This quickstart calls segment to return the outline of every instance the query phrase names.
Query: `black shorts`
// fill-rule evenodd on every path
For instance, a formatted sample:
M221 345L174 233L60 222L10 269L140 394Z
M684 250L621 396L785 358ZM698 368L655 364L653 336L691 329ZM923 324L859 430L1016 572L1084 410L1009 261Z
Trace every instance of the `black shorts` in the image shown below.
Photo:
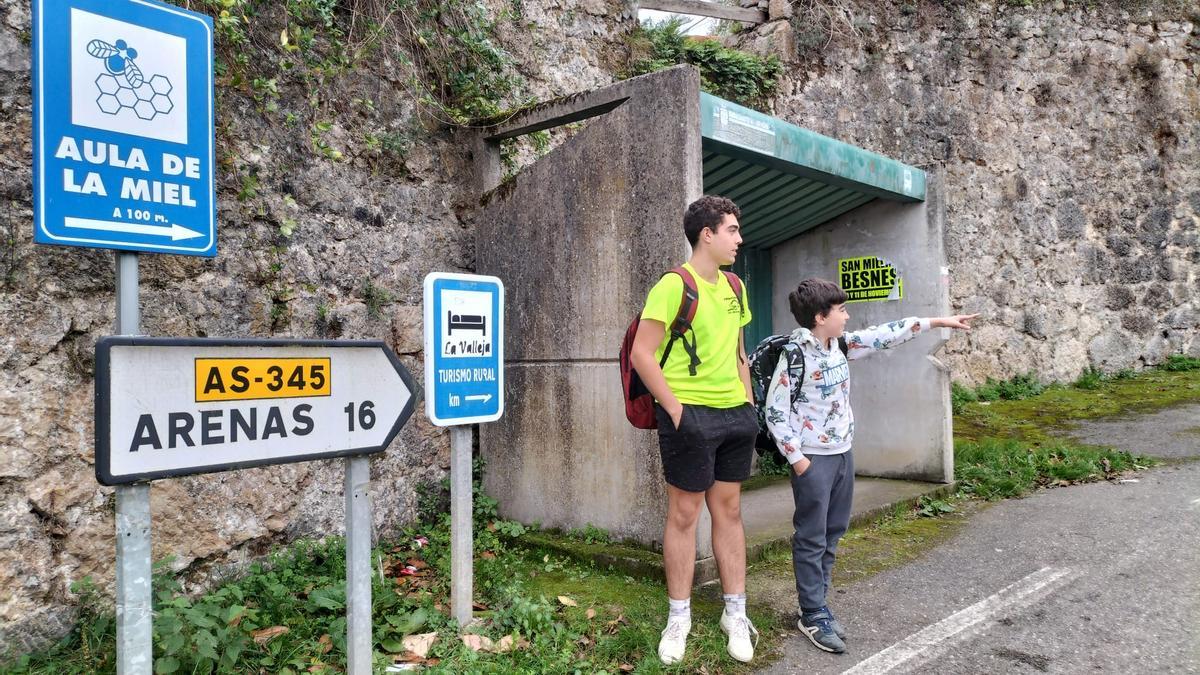
M730 408L714 408L705 406L684 404L679 429L675 428L669 414L660 406L655 406L664 477L667 483L682 490L701 493L712 486L714 481L741 482L749 478L755 442L759 431L756 415L751 405L747 403L741 406Z

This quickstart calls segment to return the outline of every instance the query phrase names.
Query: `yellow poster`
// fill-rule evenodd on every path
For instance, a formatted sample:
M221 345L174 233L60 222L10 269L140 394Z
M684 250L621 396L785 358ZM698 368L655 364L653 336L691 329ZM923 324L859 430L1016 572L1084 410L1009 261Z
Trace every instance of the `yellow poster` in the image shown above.
M854 258L839 259L838 264L839 285L848 294L848 303L859 302L898 300L903 298L903 282L896 267L889 262L877 256L866 256Z

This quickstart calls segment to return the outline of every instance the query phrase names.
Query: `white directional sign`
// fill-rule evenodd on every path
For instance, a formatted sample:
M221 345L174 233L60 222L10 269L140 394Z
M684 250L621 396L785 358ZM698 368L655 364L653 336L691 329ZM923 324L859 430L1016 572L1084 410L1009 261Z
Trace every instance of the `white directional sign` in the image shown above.
M96 472L99 483L110 485L264 465L372 453L386 449L413 411L416 389L407 370L381 341L350 341L178 339L113 336L100 339L96 348Z
M213 36L211 17L153 0L34 0L32 28L33 64L34 227L36 243L215 257L217 241L214 189Z
M424 279L426 413L434 425L447 426L495 421L502 416L504 407L503 336L504 295L502 281L496 277L450 273L430 273Z

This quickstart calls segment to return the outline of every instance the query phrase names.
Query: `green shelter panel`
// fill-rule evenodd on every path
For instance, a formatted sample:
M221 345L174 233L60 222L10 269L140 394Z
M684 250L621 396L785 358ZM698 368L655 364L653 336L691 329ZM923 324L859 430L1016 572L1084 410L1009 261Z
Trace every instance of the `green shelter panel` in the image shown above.
M911 204L926 199L926 172L895 160L816 133L705 93L700 93L700 110L704 193L729 197L740 207L743 246L732 269L745 280L750 292L750 304L754 318L744 333L748 349L775 332L771 317L772 279L771 249L842 215L877 200Z
M763 339L773 334L772 311L771 305L773 282L771 255L770 250L747 247L743 247L739 251L737 259L730 269L746 283L749 308L753 318L743 331L747 355Z

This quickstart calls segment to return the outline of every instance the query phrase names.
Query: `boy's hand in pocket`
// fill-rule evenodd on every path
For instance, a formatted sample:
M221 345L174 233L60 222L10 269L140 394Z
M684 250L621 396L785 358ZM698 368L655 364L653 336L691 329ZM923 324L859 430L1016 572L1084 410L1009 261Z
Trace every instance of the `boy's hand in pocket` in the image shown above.
M804 457L791 465L794 473L798 476L803 475L808 470L811 465L811 460L806 457Z

